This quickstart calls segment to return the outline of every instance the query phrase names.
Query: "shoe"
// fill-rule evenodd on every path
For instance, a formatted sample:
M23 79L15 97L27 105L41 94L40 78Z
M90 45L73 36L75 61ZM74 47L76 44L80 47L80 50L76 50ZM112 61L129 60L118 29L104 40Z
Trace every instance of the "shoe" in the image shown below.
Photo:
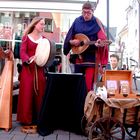
M37 133L37 125L30 125L26 126L22 126L21 128L21 132L29 134L33 134Z

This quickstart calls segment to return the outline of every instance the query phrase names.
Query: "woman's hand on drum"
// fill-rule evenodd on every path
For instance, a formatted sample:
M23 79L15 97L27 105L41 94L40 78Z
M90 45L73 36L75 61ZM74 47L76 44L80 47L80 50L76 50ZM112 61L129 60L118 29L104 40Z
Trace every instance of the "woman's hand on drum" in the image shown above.
M33 62L36 58L35 54L33 57L32 55L29 59L29 64Z

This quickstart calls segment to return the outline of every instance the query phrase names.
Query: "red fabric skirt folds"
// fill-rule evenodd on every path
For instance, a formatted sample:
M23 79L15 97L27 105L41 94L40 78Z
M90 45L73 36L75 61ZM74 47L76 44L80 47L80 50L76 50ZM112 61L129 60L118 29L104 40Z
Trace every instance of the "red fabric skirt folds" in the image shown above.
M37 95L34 89L35 72L35 65L28 66L24 65L20 74L20 81L19 94L18 98L17 115L17 121L18 121L25 124L32 124L34 119L36 120L38 115L40 111L42 100L43 97L45 92L46 83L46 79L44 75L44 71L43 68L39 67L37 67L37 76L38 90Z

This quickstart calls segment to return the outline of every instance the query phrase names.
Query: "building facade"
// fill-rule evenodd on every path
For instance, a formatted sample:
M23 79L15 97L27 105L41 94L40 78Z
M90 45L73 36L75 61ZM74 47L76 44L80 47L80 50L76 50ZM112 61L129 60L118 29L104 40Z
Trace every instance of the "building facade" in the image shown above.
M123 44L123 42L125 46L123 52L124 50L123 57L123 62L127 62L126 61L124 61L128 59L129 67L134 66L132 65L137 65L137 67L140 67L140 5L138 1L139 0L130 0L130 2L128 8L126 10L126 16L127 22L126 26L122 29L118 35L119 35L120 39L120 44ZM132 60L134 61L131 61Z

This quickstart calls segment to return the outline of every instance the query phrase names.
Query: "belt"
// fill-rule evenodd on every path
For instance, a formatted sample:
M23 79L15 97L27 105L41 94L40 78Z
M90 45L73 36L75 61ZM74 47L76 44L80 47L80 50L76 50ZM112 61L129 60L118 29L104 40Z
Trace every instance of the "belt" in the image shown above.
M37 69L37 65L35 65L35 70L34 83L34 90L36 94L37 96L38 94L38 76Z

